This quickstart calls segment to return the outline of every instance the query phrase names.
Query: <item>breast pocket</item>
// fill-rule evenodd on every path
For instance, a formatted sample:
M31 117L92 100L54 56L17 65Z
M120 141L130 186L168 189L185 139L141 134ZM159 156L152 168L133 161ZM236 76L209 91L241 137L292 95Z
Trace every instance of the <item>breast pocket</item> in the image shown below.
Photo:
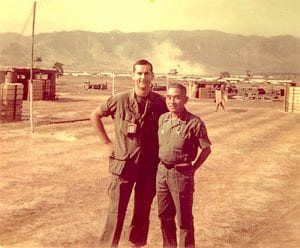
M186 134L182 132L178 131L174 132L173 132L171 139L173 144L174 149L178 149L182 150L186 147L189 142L189 139L190 141L189 135Z
M170 142L169 138L170 140L170 131L167 129L163 129L165 128L160 127L158 131L158 135L159 143L160 146L168 144Z
M134 136L136 134L137 130L137 125L133 122L128 121L124 120L121 120L120 127L119 125L120 131L120 132L127 136Z

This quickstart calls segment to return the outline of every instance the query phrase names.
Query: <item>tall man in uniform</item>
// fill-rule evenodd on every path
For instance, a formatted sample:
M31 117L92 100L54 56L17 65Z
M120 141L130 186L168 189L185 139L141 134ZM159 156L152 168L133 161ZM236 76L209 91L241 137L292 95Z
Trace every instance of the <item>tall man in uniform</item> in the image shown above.
M149 218L151 205L155 194L155 180L158 162L158 140L157 133L159 116L163 113L167 111L164 98L160 95L151 91L151 82L154 77L152 64L148 61L144 60L139 60L133 66L133 73L134 89L126 91L111 97L92 112L90 118L95 130L103 144L111 153L109 160L109 170L111 174L111 182L109 188L109 195L110 201L107 219L100 241L102 247L117 247L120 239L123 225L128 204L132 190L134 189L134 204L133 215L130 227L129 240L133 246L139 247L146 244L149 226ZM103 124L102 117L112 116L115 127L115 140L113 143L107 134Z
M159 128L158 132L159 138L159 157L161 161L158 167L156 189L157 189L158 209L158 215L160 220L163 239L163 247L177 247L176 227L175 216L177 214L177 224L179 228L179 247L195 247L194 228L192 209L193 203L194 181L194 173L204 162L211 152L210 145L211 145L204 122L199 118L186 110L185 105L188 100L186 93L186 88L180 84L175 83L169 85L166 97L166 102L169 112L162 115L159 120Z

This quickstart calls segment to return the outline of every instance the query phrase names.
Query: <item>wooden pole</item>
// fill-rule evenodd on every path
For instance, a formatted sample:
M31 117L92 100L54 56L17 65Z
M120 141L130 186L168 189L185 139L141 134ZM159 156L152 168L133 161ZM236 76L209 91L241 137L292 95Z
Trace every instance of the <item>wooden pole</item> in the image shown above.
M115 73L113 73L112 78L112 96L116 95L115 94L115 77L116 77Z
M293 89L292 96L292 111L290 112L294 112L294 107L295 101L294 97L295 99L295 86L293 86L292 89Z
M166 80L166 92L168 90L169 84L169 78L167 73Z
M32 31L32 39L31 56L31 61L30 78L30 82L29 86L30 94L30 120L31 132L34 132L33 114L33 76L34 58L34 41L35 23L35 18L36 6L36 2L34 2L33 9L33 14Z
M285 90L284 95L284 106L285 112L288 112L288 92L289 94L288 90L289 92L288 88L288 84L286 81L285 86L284 92Z

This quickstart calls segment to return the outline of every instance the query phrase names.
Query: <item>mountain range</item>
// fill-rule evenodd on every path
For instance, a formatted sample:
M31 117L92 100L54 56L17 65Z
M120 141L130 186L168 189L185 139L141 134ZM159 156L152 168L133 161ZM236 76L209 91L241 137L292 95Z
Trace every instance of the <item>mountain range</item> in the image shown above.
M216 31L208 30L184 31L163 31L126 33L118 31L104 33L81 31L65 31L49 33L42 33L35 35L34 55L41 58L43 62L35 62L35 66L52 67L55 62L64 63L64 70L97 71L131 71L133 62L141 58L149 59L153 64L155 71L165 73L173 69L183 74L214 74L226 71L233 73L244 73L248 71L259 73L300 73L300 39L294 36L286 35L269 37L259 36L247 36ZM0 33L0 66L30 66L31 56L31 36L25 36L14 33Z

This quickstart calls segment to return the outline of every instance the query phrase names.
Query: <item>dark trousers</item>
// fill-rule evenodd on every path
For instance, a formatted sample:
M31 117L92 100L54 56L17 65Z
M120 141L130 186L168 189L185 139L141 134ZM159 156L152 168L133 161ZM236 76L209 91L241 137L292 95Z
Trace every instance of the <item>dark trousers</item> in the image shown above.
M134 187L134 206L132 219L129 232L129 241L135 245L142 246L147 243L147 239L149 227L149 218L152 202L155 195L155 173L153 177L148 175L142 176L144 175L139 176L137 180L129 180L120 176L112 175L112 179L109 188L109 195L110 201L107 220L100 241L100 245L104 247L117 247L121 236L124 221L127 208L131 193Z
M163 239L163 247L177 247L176 228L175 216L177 215L177 224L180 230L179 243L179 247L195 247L194 230L192 207L193 203L194 181L194 172L192 167L190 166L179 168L174 168L168 169L163 166L165 165L159 164L156 181L156 186L158 205L158 215L160 220Z

